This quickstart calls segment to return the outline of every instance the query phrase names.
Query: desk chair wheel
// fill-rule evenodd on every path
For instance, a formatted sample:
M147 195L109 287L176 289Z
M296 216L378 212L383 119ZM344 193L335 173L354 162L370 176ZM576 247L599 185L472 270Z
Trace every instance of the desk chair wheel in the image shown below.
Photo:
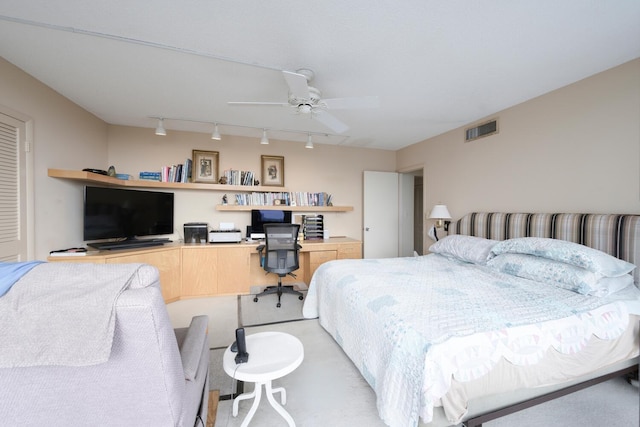
M282 307L281 306L281 304L279 301L276 306L278 308Z
M302 295L298 297L299 300L303 300L303 296Z
M253 301L256 302L258 302L258 298L256 297L254 297Z

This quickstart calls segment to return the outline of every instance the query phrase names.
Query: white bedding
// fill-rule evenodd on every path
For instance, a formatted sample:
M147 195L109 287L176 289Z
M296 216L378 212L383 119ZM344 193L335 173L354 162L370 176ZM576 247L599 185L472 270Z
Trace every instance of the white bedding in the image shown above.
M115 303L123 290L141 288L152 285L158 286L159 274L155 267L139 264L46 263L41 263L22 276L0 300L0 368L39 366L88 366L107 362L111 353L115 324Z
M349 356L376 393L379 415L389 426L416 426L421 416L425 423L431 420L434 405L449 391L452 378L459 382L472 381L485 375L503 358L516 365L532 365L538 363L549 348L568 354L581 351L592 336L602 339L615 339L627 328L630 300L637 306L640 293L633 285L623 292L602 298L587 296L551 285L496 272L484 266L457 262L436 254L420 257L368 260L340 260L322 264L312 279L303 310L304 317L319 317L321 325L329 332ZM447 418L456 423L465 413L448 413Z

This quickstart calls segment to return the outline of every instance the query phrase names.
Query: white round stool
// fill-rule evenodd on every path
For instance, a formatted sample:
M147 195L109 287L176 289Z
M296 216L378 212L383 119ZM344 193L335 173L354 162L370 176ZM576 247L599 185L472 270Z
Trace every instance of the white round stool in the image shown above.
M262 386L265 385L266 397L271 405L287 422L290 427L295 427L295 422L288 412L274 399L273 393L281 393L281 403L286 405L286 390L282 387L272 389L271 381L288 374L295 370L302 362L304 358L304 351L303 346L299 339L289 334L280 332L262 332L246 336L246 345L249 358L248 363L236 364L234 359L237 353L231 352L230 347L226 349L223 358L223 367L226 373L233 378L242 381L255 383L254 391L250 393L243 393L235 398L233 404L233 416L237 417L239 401L247 399L255 398L249 412L240 427L247 427L258 407L262 393Z

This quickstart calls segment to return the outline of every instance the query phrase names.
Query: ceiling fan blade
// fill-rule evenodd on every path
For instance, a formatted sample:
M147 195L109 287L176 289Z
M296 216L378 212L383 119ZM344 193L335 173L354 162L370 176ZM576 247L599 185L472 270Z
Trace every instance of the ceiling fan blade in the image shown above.
M353 109L376 108L380 106L379 100L377 96L367 96L365 97L341 98L337 98L323 99L322 101L328 109Z
M283 75L289 87L289 91L295 98L302 99L309 99L310 97L307 79L303 74L296 73L287 71L283 71Z
M228 102L229 107L230 106L278 106L287 107L291 105L289 103L273 102Z
M323 110L313 110L312 117L331 129L337 133L343 133L350 128L345 124L332 115Z

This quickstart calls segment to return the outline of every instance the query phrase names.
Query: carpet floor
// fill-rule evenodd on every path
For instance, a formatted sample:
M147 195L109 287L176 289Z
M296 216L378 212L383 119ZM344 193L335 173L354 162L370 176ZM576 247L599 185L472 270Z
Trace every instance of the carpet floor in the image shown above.
M311 320L302 319L301 313L303 302L291 295L283 296L281 309L274 306L278 298L271 294L262 298L257 303L253 303L253 295L238 297L238 325L245 327L247 334L265 331L280 331L289 333L299 338L304 346L305 358L301 366L288 375L273 382L274 387L286 387L287 401L285 408L295 420L298 427L349 427L353 426L382 427L386 426L377 415L375 394L348 358L315 319ZM550 427L582 427L586 426L621 427L639 427L639 389L629 384L622 378L616 378L600 384L546 403L485 423L485 427L539 426ZM211 349L210 390L219 390L220 397L214 423L215 427L236 427L241 425L253 401L247 400L240 403L238 417L232 417L232 398L234 393L253 390L253 384L238 384L225 374L222 368L222 354L229 343L221 347ZM266 427L287 426L285 420L271 407L264 397L250 425L254 427Z

